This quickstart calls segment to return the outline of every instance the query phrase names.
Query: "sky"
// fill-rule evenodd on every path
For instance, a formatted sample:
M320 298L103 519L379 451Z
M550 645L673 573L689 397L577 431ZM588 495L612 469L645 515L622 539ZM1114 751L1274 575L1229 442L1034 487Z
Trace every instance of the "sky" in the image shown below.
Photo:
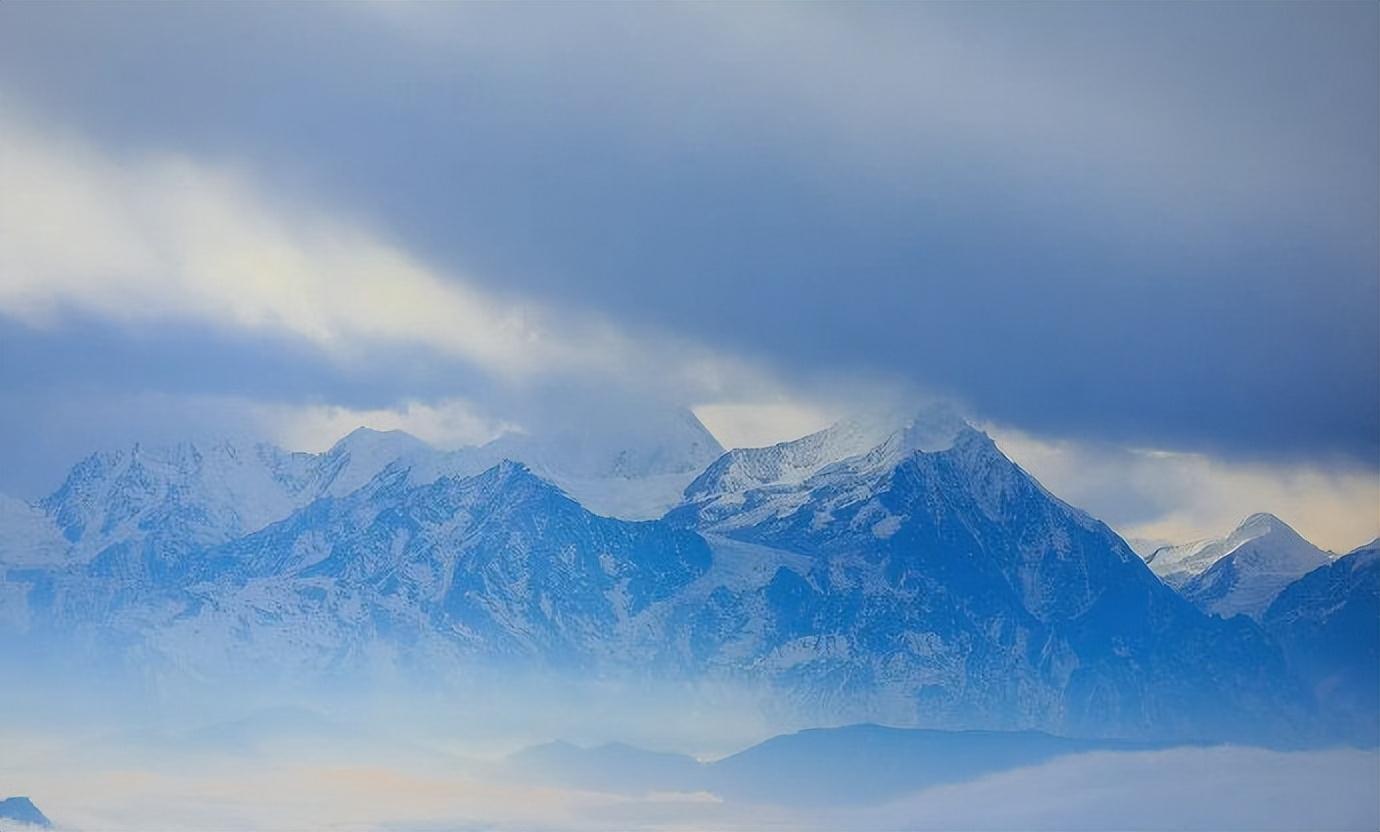
M57 484L70 463L94 448L180 434L262 434L291 447L322 448L356 424L406 428L440 444L461 446L577 411L616 421L632 401L693 407L726 447L791 439L862 403L915 395L952 400L1054 491L1137 538L1176 540L1224 532L1252 511L1274 511L1320 545L1346 551L1380 532L1380 6L1327 2L1251 4L139 4L0 4L0 490L33 500Z

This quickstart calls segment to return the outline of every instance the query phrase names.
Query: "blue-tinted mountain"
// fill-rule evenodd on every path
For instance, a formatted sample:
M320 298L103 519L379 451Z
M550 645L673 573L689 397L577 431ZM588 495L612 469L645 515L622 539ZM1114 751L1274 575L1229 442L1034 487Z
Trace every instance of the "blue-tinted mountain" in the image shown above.
M806 562L780 566L765 585L745 596L714 595L691 623L693 641L746 642L754 667L796 683L797 687L843 703L865 701L903 724L955 727L1034 728L1067 735L1143 737L1247 736L1298 719L1305 707L1275 647L1258 627L1246 621L1223 622L1205 616L1160 582L1110 528L1055 498L1001 453L987 436L944 413L909 421L872 449L797 476L793 467L775 481L761 459L800 459L789 446L735 452L686 489L691 500L667 518L716 538L804 556ZM818 434L799 441L808 447L821 444ZM732 476L733 471L767 472L767 476Z
M67 572L35 584L28 601L30 618L63 626L114 646L133 645L135 654L209 675L230 668L279 668L288 673L357 668L374 658L396 657L412 668L431 660L519 660L567 667L627 657L620 630L652 604L666 600L709 568L710 550L700 535L655 521L624 521L595 515L519 463L505 462L472 477L444 477L421 486L412 484L407 467L394 465L348 496L322 498L253 534L197 553L157 581L115 591L97 563L83 572Z
M1114 740L1069 739L1039 732L957 731L918 730L862 724L837 728L810 729L768 740L710 765L709 789L725 798L808 806L875 803L933 786L968 781L985 775L1039 764L1058 757L1093 751L1147 750L1152 744Z
M731 801L819 807L877 803L934 786L968 781L982 776L1039 764L1061 756L1096 751L1141 751L1159 747L1152 744L1112 740L1069 739L1036 732L951 731L893 728L868 723L842 727L810 729L772 738L719 760L704 763L685 755L649 751L621 744L583 748L559 741L522 750L505 760L504 773L532 782L619 794L640 795L657 792L709 792Z
M341 495L357 489L395 459L423 454L427 446L405 433L356 430L323 454L291 453L262 442L179 443L168 447L136 444L129 449L94 453L75 466L60 487L38 505L68 545L58 560L86 563L114 579L137 583L161 580L168 571L177 571L186 555L251 533L322 496Z
M7 820L29 825L35 828L52 828L52 823L27 797L15 796L0 801L0 820Z
M693 757L675 753L650 751L621 743L611 743L585 748L561 740L523 749L509 756L502 767L504 774L526 780L586 790L639 796L657 792L691 792L705 789L709 781L706 767Z
M796 723L877 720L918 727L1038 730L1071 736L1246 739L1295 734L1307 724L1308 697L1290 675L1277 648L1254 622L1207 617L1162 584L1108 527L1055 498L999 451L991 439L951 414L938 411L893 424L853 423L772 448L733 450L706 468L664 520L628 521L595 514L529 467L506 460L478 472L446 472L438 457L403 441L399 456L357 486L354 468L325 469L323 456L260 454L246 464L239 450L90 463L95 472L76 472L51 506L73 535L128 535L95 555L50 566L9 566L0 585L0 636L9 655L59 656L75 644L82 661L122 662L146 675L301 679L328 672L360 681L379 671L429 681L475 665L618 674L765 687ZM279 519L250 512L241 482L265 482ZM389 456L351 449L348 460L370 469Z
M405 432L356 429L322 454L292 453L259 441L183 442L166 446L135 444L130 448L94 453L75 465L59 488L34 506L0 495L0 566L51 566L99 561L98 568L113 578L138 583L160 580L189 554L251 534L322 497L341 497L359 489L391 463L406 468L413 485L423 485L444 476L470 476L508 459L519 460L599 513L634 519L657 518L678 499L683 487L723 450L688 409L650 409L640 430L567 429L545 436L511 433L481 446L443 453Z
M1327 713L1350 738L1369 745L1380 743L1380 540L1377 540L1305 575L1283 590L1263 615L1264 626L1278 639L1292 668L1311 686Z

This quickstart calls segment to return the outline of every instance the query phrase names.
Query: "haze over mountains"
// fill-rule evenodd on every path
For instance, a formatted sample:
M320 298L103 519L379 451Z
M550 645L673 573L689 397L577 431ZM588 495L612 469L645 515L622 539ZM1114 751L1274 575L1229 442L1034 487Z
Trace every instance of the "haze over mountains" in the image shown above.
M189 444L94 454L74 467L65 483L37 506L7 503L0 618L6 654L32 671L64 658L156 680L347 679L359 686L380 675L427 684L488 669L753 687L797 724L879 721L916 727L1034 730L1075 737L1297 741L1352 727L1357 717L1319 716L1333 689L1279 648L1309 638L1294 627L1352 627L1350 617L1311 611L1320 604L1359 605L1350 589L1298 593L1268 633L1247 617L1220 617L1244 609L1255 616L1313 561L1328 561L1274 518L1254 516L1225 543L1156 554L1149 563L1197 573L1173 591L1107 526L1051 495L981 433L945 408L847 422L795 441L724 453L689 413L676 413L619 443L599 437L515 437L475 449L441 453L404 434L357 430L323 454L289 453L265 444ZM664 500L668 482L684 492L662 519L627 520L592 511L585 501L639 516ZM1375 639L1365 631L1351 633L1363 653ZM1375 576L1362 570L1353 581L1366 590Z

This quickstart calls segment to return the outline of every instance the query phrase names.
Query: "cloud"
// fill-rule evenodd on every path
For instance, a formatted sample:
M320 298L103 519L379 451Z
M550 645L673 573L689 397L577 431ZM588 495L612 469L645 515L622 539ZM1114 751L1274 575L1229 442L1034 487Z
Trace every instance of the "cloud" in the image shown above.
M50 324L65 311L76 310L142 326L187 319L219 327L296 336L330 350L348 353L376 340L418 342L467 359L496 372L523 374L566 366L610 361L614 337L595 328L560 333L544 310L496 299L455 280L445 280L402 251L355 224L304 206L280 203L234 171L179 157L155 157L120 163L74 141L6 118L0 124L0 230L0 310L36 325Z
M1112 445L1034 437L1011 428L988 425L988 430L1008 455L1058 495L1108 523L1129 539L1158 543L1177 543L1227 534L1252 512L1273 512L1316 545L1339 552L1348 551L1380 535L1380 478L1369 467L1316 465L1293 462L1243 462L1190 453L1120 447Z
M784 441L792 440L827 427L839 418L840 412L802 401L769 401L765 402L725 402L705 404L693 408L697 417L725 448L763 447Z
M1380 444L1377 260L1375 8L1366 5L1071 7L1033 12L1008 6L610 7L576 12L515 6L178 7L141 10L0 3L0 326L44 326L53 338L0 356L3 407L23 447L9 451L2 486L25 478L61 424L102 419L102 400L79 383L191 399L231 396L307 410L305 435L328 430L327 412L371 414L393 423L457 398L482 406L482 422L524 422L615 386L698 408L727 445L776 441L820 425L822 415L873 397L835 384L851 376L954 396L976 413L1064 451L1065 462L1036 470L1054 489L1137 535L1215 534L1264 503L1319 541L1347 546L1374 518L1362 465L1374 475ZM54 472L84 448L73 439L45 460ZM513 401L521 386L542 387L539 409ZM1179 454L1156 462L1136 448Z
M973 782L931 789L895 804L853 819L854 828L885 828L991 830L1239 830L1248 831L1316 829L1372 829L1380 822L1380 799L1375 786L1380 780L1380 759L1373 751L1341 750L1290 753L1248 748L1214 747L1135 753L1096 753L1059 759L1041 766L987 777Z
M139 766L75 764L58 753L23 771L25 787L42 810L66 830L203 829L287 830L307 828L440 830L445 829L653 830L710 828L812 830L932 829L937 830L1214 830L1252 832L1307 829L1370 830L1380 821L1376 790L1380 760L1372 750L1279 751L1215 746L1147 752L1083 754L954 785L932 788L880 806L798 809L793 807L722 802L704 794L658 794L635 798L485 779L433 760L430 765L374 762L364 753L347 765L289 759L237 760L213 754L199 760L159 760Z
M539 299L547 314L527 318L544 343L588 345L546 333L567 328L563 306L594 311L622 331L672 332L731 355L760 357L795 383L818 372L871 372L955 395L991 418L1044 434L1235 456L1375 460L1380 450L1380 321L1375 312L1378 243L1375 7L1363 4L1158 5L1027 9L1010 6L625 6L572 10L509 6L356 5L257 9L206 5L142 11L0 5L0 85L122 159L167 153L243 160L278 190L351 217L425 267L506 306L503 297ZM465 348L502 363L514 356L503 328Z
M21 446L7 452L8 469L0 473L0 493L36 500L57 488L70 466L93 451L125 447L136 442L158 444L174 441L216 442L228 438L244 441L268 441L290 451L323 452L357 427L405 431L443 450L481 444L525 425L493 415L471 401L454 397L426 401L406 399L390 406L364 408L312 401L286 401L227 394L178 394L133 390L120 393L68 391L56 408L45 398L1 397L7 406L0 410L0 434L26 437Z
M646 384L650 388L713 391L749 378L763 382L746 364L668 335L621 330L591 314L482 290L469 281L437 271L355 220L275 195L244 171L175 154L118 159L55 130L38 128L9 111L0 120L0 313L35 327L58 327L75 316L91 316L140 329L189 324L258 337L285 337L308 343L346 363L363 358L370 350L391 345L418 346L465 362L518 385L542 377L581 375Z
M482 444L504 433L519 430L519 425L485 418L471 403L457 399L449 399L433 403L408 401L395 408L360 410L334 405L254 405L253 409L265 424L266 432L285 448L315 452L326 450L341 437L362 426L380 430L401 430L440 448L451 449Z

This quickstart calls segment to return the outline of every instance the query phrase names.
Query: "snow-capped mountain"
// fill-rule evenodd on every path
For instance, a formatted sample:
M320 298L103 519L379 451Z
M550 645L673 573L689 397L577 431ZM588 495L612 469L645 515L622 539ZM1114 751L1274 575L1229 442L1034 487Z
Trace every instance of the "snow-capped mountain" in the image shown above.
M11 569L0 593L0 620L33 637L72 639L108 656L123 652L147 666L188 671L205 678L276 669L286 675L359 671L359 663L382 655L413 668L429 660L524 660L574 666L617 654L623 661L639 641L621 628L650 605L667 598L710 568L710 550L700 535L655 521L629 522L593 514L521 464L507 461L471 477L445 476L419 486L401 459L348 496L324 496L261 530L168 563L156 572L113 574L103 559L53 570Z
M308 659L335 662L350 651L365 651L374 641L431 643L439 651L449 648L468 657L523 658L579 664L621 647L617 628L655 602L667 598L709 568L710 552L701 537L654 521L635 523L595 515L519 463L505 462L473 477L444 477L426 485L412 486L403 467L391 467L347 498L323 500L262 531L206 553L185 583L216 599L215 607L170 625L164 645L175 650L179 638L194 639L215 631L226 641L247 627L256 646L276 649L310 633L319 654ZM270 624L256 623L264 610L274 611Z
M679 500L682 489L723 450L689 410L650 412L645 424L614 434L568 429L547 437L511 433L480 447L443 452L404 432L358 428L322 454L288 452L267 443L250 441L184 442L168 446L137 444L129 448L95 453L78 463L55 492L35 505L0 495L0 564L29 566L100 558L111 573L132 575L165 569L187 553L223 543L258 530L321 497L340 497L358 490L391 463L406 468L411 485L424 485L445 476L472 476L505 460L520 460L598 513L633 519L658 517Z
M396 458L433 453L425 444L403 433L359 429L322 454L290 453L266 443L225 441L203 444L184 442L168 446L133 445L130 449L94 453L76 465L61 486L37 506L58 530L66 545L53 558L81 562L96 560L112 575L147 576L172 568L187 554L251 533L320 497L345 494L358 488ZM7 512L1 520L7 539L26 525L43 530L32 520L17 522L17 512ZM11 554L0 563L20 563Z
M1282 645L1289 663L1308 683L1333 716L1354 740L1374 745L1380 742L1380 538L1312 571L1285 588L1263 614L1263 625Z
M71 559L83 562L100 557L108 569L139 578L163 568L189 551L235 538L289 513L299 502L298 494L307 489L313 477L310 459L261 444L244 445L226 441L211 445L184 443L164 448L136 444L131 449L93 454L75 466L61 487L40 504L52 517L71 547Z
M343 496L351 493L363 486L388 465L401 460L406 467L422 470L429 465L433 465L438 453L433 447L408 433L399 430L381 431L360 427L341 439L314 462L315 477L309 492L312 499L321 496ZM434 473L439 477L439 469Z
M1292 697L1278 654L1254 625L1208 620L1155 578L1133 552L1106 526L1054 497L1001 453L988 436L948 417L930 423L924 418L901 425L866 452L817 466L808 451L822 442L820 434L783 446L730 454L687 490L687 502L667 519L745 544L808 556L805 570L782 567L750 603L721 596L698 614L749 639L757 666L853 702L873 691L915 709L902 718L922 724L1042 728L1072 734L1168 735L1190 733L1196 723L1250 729L1243 708L1259 694L1278 704ZM785 476L765 467L718 487L744 460L809 459L814 472L801 478L789 465ZM761 620L744 621L741 607L756 609Z
M689 409L643 409L630 424L620 424L615 430L603 425L567 425L540 434L508 433L479 448L467 449L451 454L439 463L440 469L455 473L476 473L505 459L521 461L540 476L556 484L595 513L632 520L655 519L680 502L683 489L723 452L723 448Z
M858 458L877 450L870 463L879 469L915 451L947 447L966 424L946 406L933 406L920 413L906 417L893 414L878 414L848 419L805 437L763 448L734 449L722 455L685 489L684 498L702 513L734 513L748 492L771 487L788 487L797 485L827 466L848 459Z
M70 537L126 535L91 558L43 568L9 568L0 589L0 626L24 644L82 645L96 655L205 678L247 667L290 677L336 672L358 677L384 665L433 678L464 661L767 684L788 701L828 721L874 719L927 727L1031 728L1083 736L1250 737L1299 723L1306 704L1277 651L1253 622L1208 618L1162 584L1109 528L1054 497L1001 453L991 439L950 414L931 411L901 422L847 423L789 444L725 453L686 488L684 502L661 519L637 522L600 516L532 468L506 460L471 473L482 453L434 454L399 436L359 431L322 456L229 446L89 460L46 505ZM628 478L689 466L685 443L673 442L674 454L575 455L589 474ZM396 453L395 458L349 493L350 480ZM243 500L250 484L267 494Z
M1330 561L1329 554L1314 546L1273 514L1257 513L1247 518L1227 537L1158 549L1147 558L1147 564L1166 582L1204 611L1224 617L1243 614L1258 618L1284 587L1303 575Z

